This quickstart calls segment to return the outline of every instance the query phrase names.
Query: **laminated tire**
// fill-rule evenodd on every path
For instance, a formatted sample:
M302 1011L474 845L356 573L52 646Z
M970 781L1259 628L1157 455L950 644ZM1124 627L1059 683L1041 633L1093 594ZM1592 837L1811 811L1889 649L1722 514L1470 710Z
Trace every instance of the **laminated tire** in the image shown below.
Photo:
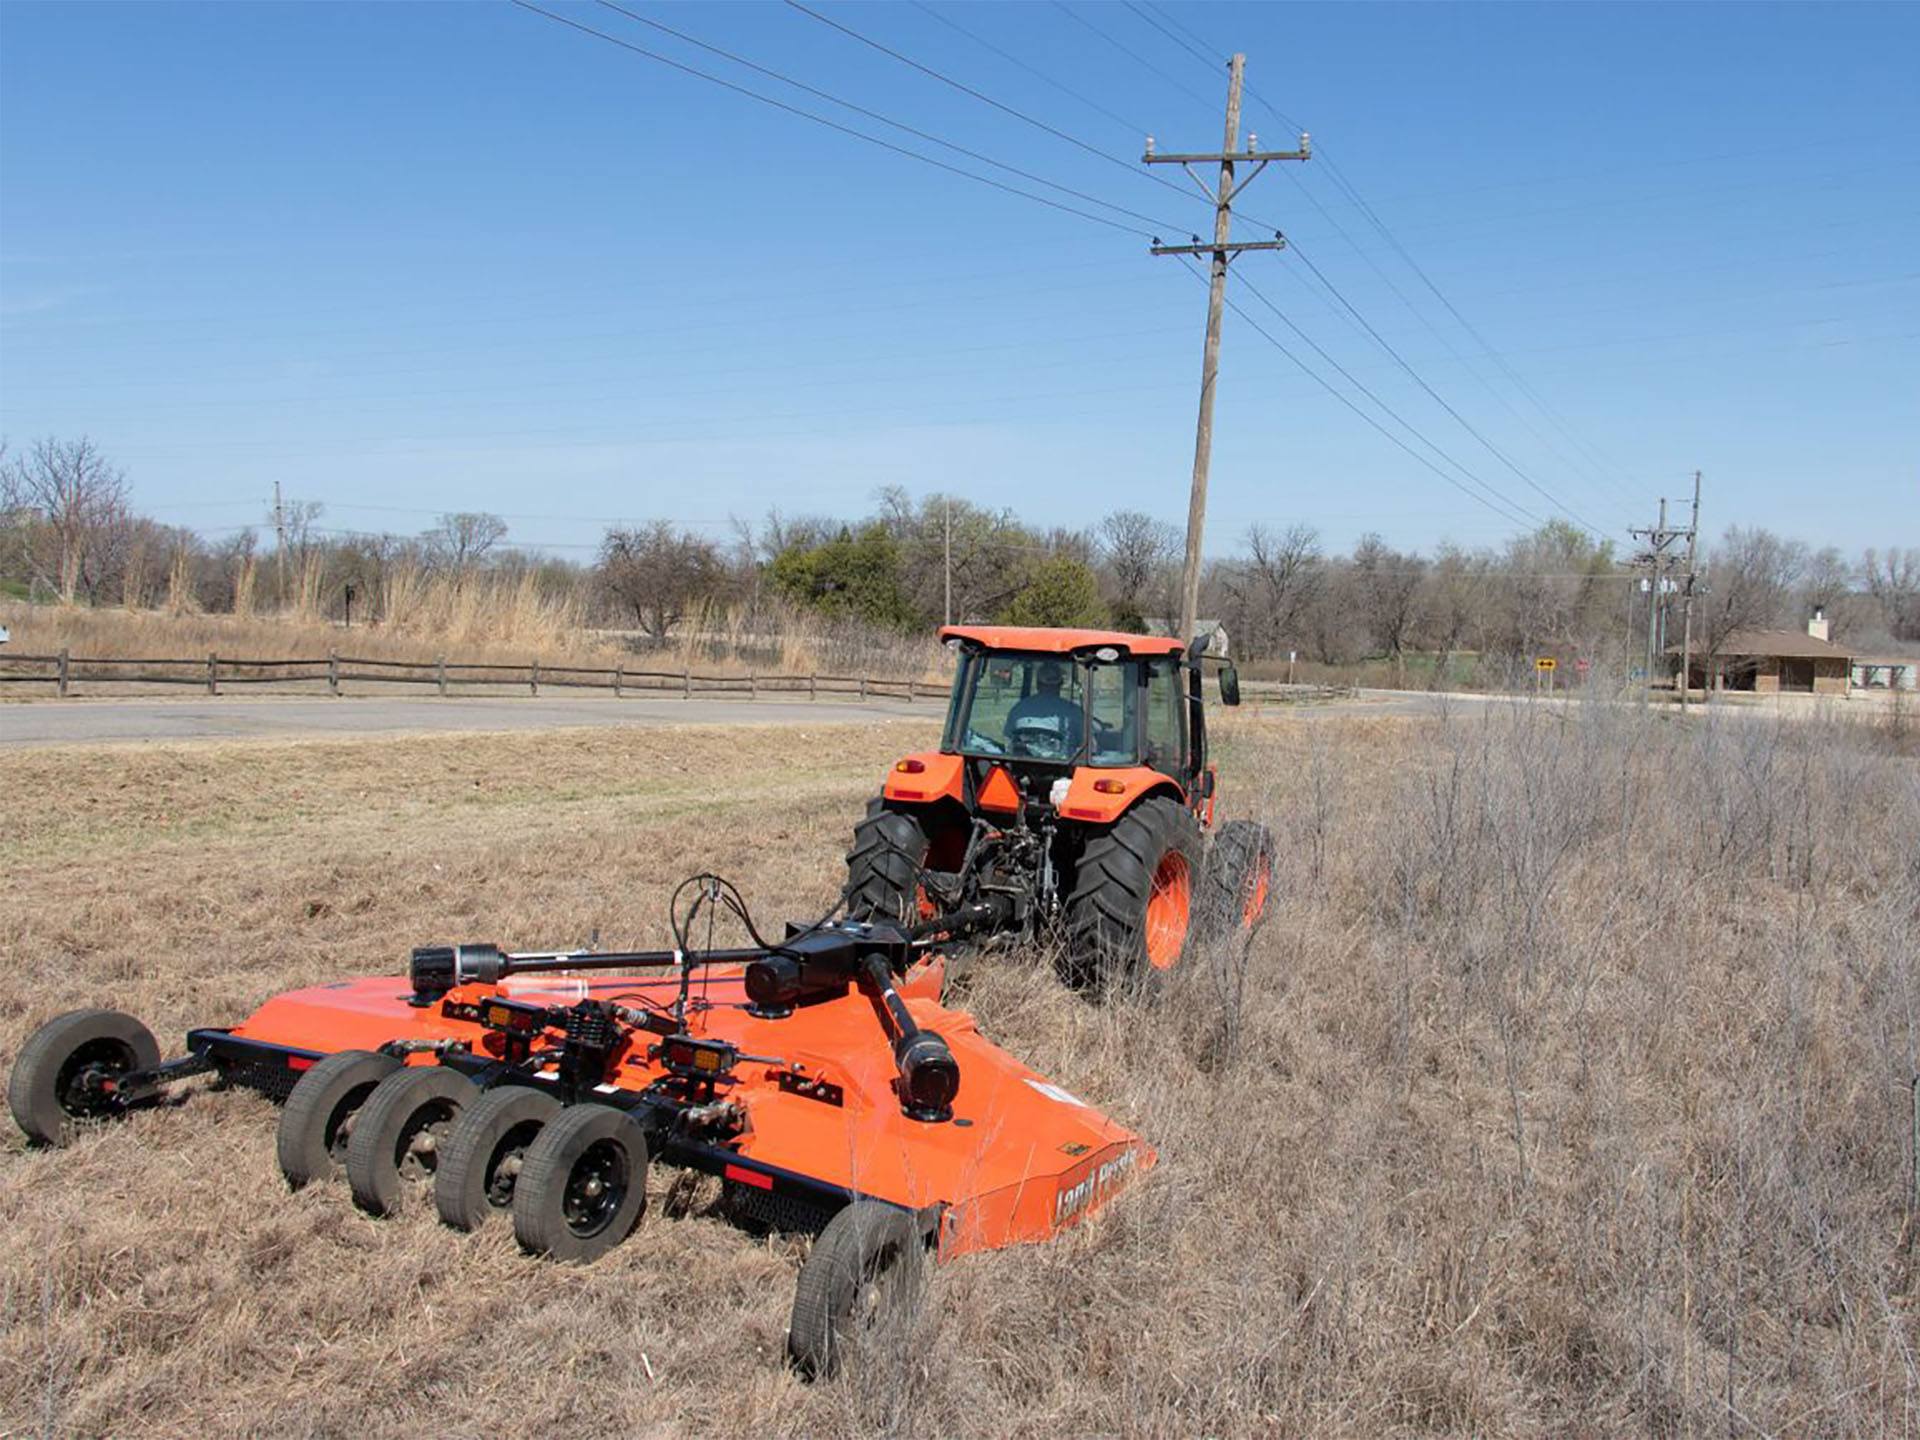
M644 1130L622 1110L590 1102L565 1108L543 1128L529 1148L514 1188L512 1212L515 1235L523 1249L561 1261L583 1263L596 1259L626 1238L644 1210L649 1151Z
M356 1205L371 1215L384 1216L398 1213L412 1197L432 1186L437 1171L440 1151L465 1107L478 1095L473 1082L459 1072L437 1065L397 1068L374 1088L356 1119L347 1152L346 1172Z
M444 1143L434 1187L435 1206L444 1224L471 1232L496 1215L509 1213L528 1150L549 1121L560 1112L560 1104L551 1094L520 1085L507 1085L485 1092L467 1106Z
M143 1023L124 1013L102 1009L83 1009L65 1013L38 1027L22 1046L9 1078L8 1101L13 1118L30 1142L54 1147L67 1143L77 1125L111 1118L123 1112L128 1106L100 1084L129 1071L158 1065L160 1057L156 1039Z
M817 1238L799 1276L789 1327L788 1356L796 1371L811 1381L832 1378L864 1336L907 1313L917 1298L923 1249L916 1221L909 1213L877 1201L854 1201L835 1214Z
M345 1165L356 1116L377 1085L401 1066L396 1058L370 1051L350 1050L326 1056L305 1072L290 1093L279 1122L276 1145L279 1168L293 1189L337 1175Z

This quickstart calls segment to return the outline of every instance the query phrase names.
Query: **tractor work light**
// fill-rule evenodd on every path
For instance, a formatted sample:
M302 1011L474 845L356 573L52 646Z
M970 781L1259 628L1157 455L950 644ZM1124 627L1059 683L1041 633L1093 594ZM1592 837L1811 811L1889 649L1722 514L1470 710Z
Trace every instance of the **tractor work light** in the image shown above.
M1111 795L1124 794L1127 788L1125 782L1119 780L1102 778L1094 781L1092 787L1098 793Z

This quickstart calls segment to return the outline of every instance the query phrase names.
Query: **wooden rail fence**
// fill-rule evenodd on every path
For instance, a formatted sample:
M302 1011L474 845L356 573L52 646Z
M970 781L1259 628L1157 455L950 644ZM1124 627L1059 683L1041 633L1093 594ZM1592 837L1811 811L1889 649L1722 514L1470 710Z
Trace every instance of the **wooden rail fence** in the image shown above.
M526 665L449 661L443 656L417 661L396 661L329 653L325 658L245 659L210 654L194 658L77 656L64 649L55 654L0 653L0 682L51 684L61 698L85 684L151 684L195 686L214 696L233 685L325 684L330 695L344 695L347 683L432 686L444 697L456 687L488 686L525 687L536 697L543 687L610 690L614 696L733 695L753 700L762 694L901 699L911 702L942 698L946 687L910 677L748 673L744 675L703 674L684 667L679 670L563 665L534 661Z

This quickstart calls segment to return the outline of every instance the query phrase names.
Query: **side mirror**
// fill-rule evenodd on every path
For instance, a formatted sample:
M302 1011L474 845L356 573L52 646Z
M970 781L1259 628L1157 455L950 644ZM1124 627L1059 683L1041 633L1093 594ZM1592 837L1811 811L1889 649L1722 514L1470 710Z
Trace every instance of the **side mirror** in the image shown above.
M1241 703L1241 692L1236 668L1229 664L1223 666L1219 673L1219 686L1222 703L1229 707L1238 707Z

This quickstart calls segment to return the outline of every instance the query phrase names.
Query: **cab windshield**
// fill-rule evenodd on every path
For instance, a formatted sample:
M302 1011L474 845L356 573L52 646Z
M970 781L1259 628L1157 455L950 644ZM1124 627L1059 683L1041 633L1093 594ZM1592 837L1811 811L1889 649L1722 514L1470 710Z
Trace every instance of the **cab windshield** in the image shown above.
M993 653L973 655L963 670L954 708L951 747L967 755L1004 756L1067 763L1078 761L1095 765L1137 764L1133 696L1137 679L1132 662L1089 665L1070 656Z

